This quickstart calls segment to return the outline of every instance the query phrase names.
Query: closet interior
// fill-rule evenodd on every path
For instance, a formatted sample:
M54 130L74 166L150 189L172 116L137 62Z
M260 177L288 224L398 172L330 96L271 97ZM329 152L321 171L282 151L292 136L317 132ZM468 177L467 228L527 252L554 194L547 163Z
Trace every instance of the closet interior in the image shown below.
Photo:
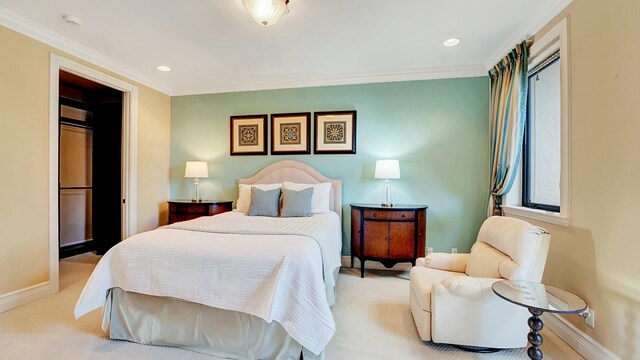
M101 255L122 239L122 136L123 92L65 71L60 71L59 82L59 245L60 259L71 256L93 251Z

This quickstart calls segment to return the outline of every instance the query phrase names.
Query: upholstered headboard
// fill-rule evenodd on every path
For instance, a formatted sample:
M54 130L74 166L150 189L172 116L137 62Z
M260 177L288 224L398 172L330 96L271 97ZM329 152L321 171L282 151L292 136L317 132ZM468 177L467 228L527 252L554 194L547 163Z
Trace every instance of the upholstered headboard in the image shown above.
M330 209L338 214L342 220L342 182L338 179L333 179L326 177L319 172L308 165L297 161L289 160L285 160L276 162L265 167L259 171L252 177L238 180L238 184L259 184L280 183L287 181L298 183L314 184L318 183L329 182L333 183L330 195Z

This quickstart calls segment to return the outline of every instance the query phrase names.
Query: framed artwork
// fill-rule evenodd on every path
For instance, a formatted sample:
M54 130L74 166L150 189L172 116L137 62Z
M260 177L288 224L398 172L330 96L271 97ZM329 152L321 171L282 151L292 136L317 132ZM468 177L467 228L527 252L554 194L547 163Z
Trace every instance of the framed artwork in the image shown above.
M267 155L267 115L245 115L243 116L230 116L230 155Z
M271 155L296 154L310 154L310 123L311 113L291 113L287 114L271 114Z
M350 111L314 112L314 129L315 133L314 154L356 154L356 110Z

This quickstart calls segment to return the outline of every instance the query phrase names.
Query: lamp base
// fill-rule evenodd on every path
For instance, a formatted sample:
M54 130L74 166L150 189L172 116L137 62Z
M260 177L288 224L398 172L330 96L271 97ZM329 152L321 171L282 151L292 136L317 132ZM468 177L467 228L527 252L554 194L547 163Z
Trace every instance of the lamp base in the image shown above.
M200 197L199 190L199 178L195 177L197 178L194 178L195 194L195 198L192 198L191 202L200 202L202 201Z
M383 207L393 207L393 205L391 202L391 192L390 183L389 179L386 179L384 185L383 189L384 197L383 203L380 205Z

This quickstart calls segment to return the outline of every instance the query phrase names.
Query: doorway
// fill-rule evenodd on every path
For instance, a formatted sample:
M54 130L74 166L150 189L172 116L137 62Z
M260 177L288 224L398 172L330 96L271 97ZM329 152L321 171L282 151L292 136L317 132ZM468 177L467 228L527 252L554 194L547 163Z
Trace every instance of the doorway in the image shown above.
M59 78L59 102L58 106L59 122L59 191L59 259L93 251L100 255L122 240L122 140L123 92L60 69Z
M55 54L50 54L50 100L49 123L49 236L49 293L58 293L60 284L59 273L60 269L59 258L60 224L59 220L60 178L59 174L60 110L60 78L61 70L121 92L121 107L119 111L121 115L120 160L120 174L117 181L121 184L119 206L121 216L119 225L108 224L109 231L118 231L120 235L112 238L120 240L137 233L137 133L138 107L138 90L137 86L65 58ZM91 240L98 229L96 223L92 223ZM98 176L92 169L91 180ZM92 220L98 221L96 214L92 214ZM92 180L92 188L97 185ZM89 234L84 229L84 235ZM106 251L107 245L102 251Z

